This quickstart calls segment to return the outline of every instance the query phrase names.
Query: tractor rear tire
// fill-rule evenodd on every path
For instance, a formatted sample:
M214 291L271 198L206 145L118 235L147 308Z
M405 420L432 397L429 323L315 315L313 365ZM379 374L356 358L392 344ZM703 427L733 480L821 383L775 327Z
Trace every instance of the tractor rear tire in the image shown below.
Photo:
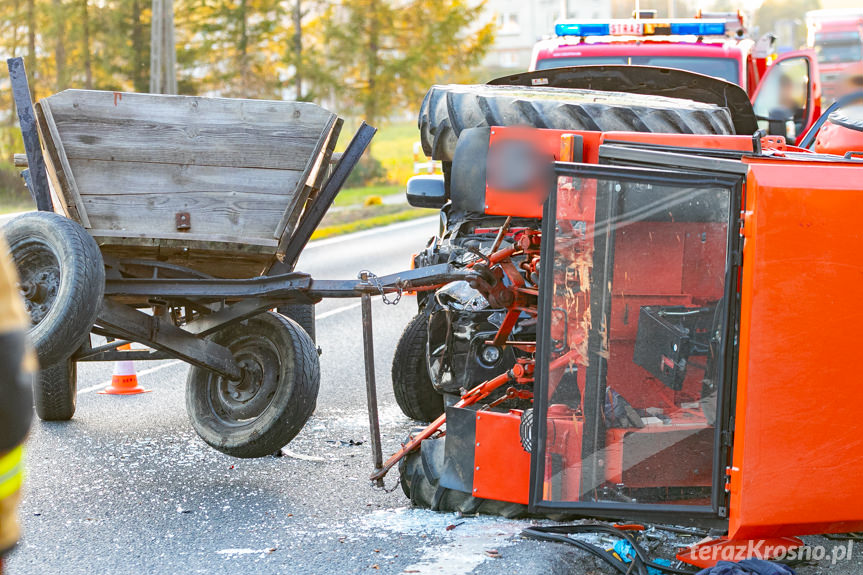
M231 382L203 368L192 366L188 373L186 389L187 412L195 430L206 443L225 454L241 458L263 457L277 452L297 435L314 412L319 388L320 370L317 349L304 329L292 320L273 312L266 312L211 334L208 339L228 348L245 372L241 382Z
M460 512L464 514L474 514L478 513L502 516L508 518L520 518L528 515L527 505L478 498L464 492L442 487L439 482L444 466L444 447L445 437L434 439L427 439L421 443L420 448L410 453L399 462L400 482L404 493L411 501L412 505L442 512Z
M44 421L68 421L72 418L76 410L77 384L77 376L76 363L69 358L55 365L43 368L36 379L33 391L35 408L38 417Z
M19 216L5 224L2 231L5 237L18 272L21 289L32 322L28 335L42 366L53 366L63 363L85 341L96 319L103 298L105 272L101 252L95 241L81 225L58 214L47 212L31 212Z
M650 132L681 134L735 134L732 119L726 108L694 101L657 96L575 89L477 85L436 85L429 90L421 106L418 123L424 152L433 159L448 162L453 160L457 140L462 131L467 128L517 125L541 128L608 132L613 131Z
M428 314L420 313L412 319L404 331L397 345L392 364L392 381L395 398L403 413L410 418L422 422L431 422L444 413L444 405L443 396L434 389L428 371L427 362Z

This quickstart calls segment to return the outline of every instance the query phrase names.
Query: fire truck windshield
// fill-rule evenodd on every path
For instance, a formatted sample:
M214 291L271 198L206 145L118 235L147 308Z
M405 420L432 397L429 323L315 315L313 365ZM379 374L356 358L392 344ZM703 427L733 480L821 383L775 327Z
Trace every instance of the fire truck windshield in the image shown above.
M818 56L819 63L840 63L860 61L863 57L863 45L859 40L855 42L827 43L816 45L815 49Z
M735 59L729 58L705 57L680 57L655 55L657 56L627 56L585 57L580 56L547 58L538 60L535 69L540 70L562 67L593 65L619 65L624 64L650 66L679 69L707 75L738 84L740 83L739 65Z

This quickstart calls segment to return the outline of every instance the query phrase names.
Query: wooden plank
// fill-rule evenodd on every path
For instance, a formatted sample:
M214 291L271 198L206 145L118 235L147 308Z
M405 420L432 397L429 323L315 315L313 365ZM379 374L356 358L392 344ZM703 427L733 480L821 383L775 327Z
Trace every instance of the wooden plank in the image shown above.
M149 170L143 178L141 163L91 160L75 160L73 166L81 190L90 190L80 195L94 228L124 231L130 235L161 237L178 232L175 217L178 212L189 212L191 219L191 233L202 235L212 234L243 239L250 242L259 239L272 239L272 232L278 224L286 205L293 196L300 174L282 170L239 168L228 170L210 166L159 165L158 170Z
M272 258L273 248L269 246L258 246L226 242L206 241L190 241L187 237L179 240L143 238L115 238L97 234L96 239L104 256L122 259L133 259L156 260L188 267L216 277L231 278L248 278L260 275Z
M158 237L141 233L107 229L91 229L90 233L97 239L97 243L103 242L106 244L136 246L151 246L194 247L210 249L224 249L236 253L242 252L255 253L263 253L272 252L276 241L268 238L239 238L235 236L215 234L199 234L184 232L165 233Z
M240 167L258 167L304 171L313 158L321 138L330 128L337 116L311 103L224 99L75 90L68 90L48 98L67 153L72 158Z
M322 133L312 156L313 160L307 165L300 181L306 184L301 186L290 204L286 207L280 220L273 233L274 238L279 239L285 234L286 228L291 232L302 211L310 192L308 182L311 178L312 171L317 163L321 162L324 156L328 157L328 153L336 144L342 123L341 119L334 117L327 131Z
M54 188L62 198L63 207L67 215L79 223L85 228L90 228L90 223L86 209L81 200L80 194L64 148L62 139L58 135L57 127L54 121L51 108L48 102L40 101L37 105L37 115L39 119L40 130L48 133L43 133L42 140L50 157L50 176L55 183Z

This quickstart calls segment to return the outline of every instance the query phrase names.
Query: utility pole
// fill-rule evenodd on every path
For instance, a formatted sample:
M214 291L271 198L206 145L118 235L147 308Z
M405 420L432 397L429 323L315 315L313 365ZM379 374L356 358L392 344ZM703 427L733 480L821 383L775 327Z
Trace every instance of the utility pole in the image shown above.
M301 0L296 0L294 12L294 23L295 31L293 36L295 57L295 80L296 100L302 100L302 21Z
M150 65L150 92L160 94L177 94L176 68L176 56L174 34L173 0L152 0L151 54Z

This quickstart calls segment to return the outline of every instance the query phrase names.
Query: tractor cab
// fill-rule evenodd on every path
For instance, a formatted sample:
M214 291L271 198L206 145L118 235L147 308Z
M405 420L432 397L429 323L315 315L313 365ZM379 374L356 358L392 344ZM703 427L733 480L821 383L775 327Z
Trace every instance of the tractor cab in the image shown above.
M740 242L738 221L746 166L738 162L713 158L679 158L673 169L646 166L639 158L648 154L624 144L600 144L597 164L567 163L556 164L557 191L549 196L543 219L544 264L540 295L542 324L537 355L539 390L533 410L538 422L532 497L537 505L550 508L583 509L597 513L672 514L707 519L725 516L727 503L721 496L727 459L722 443L728 425L729 357L732 347Z
M548 142L560 142L549 192L544 201L537 283L537 339L530 435L525 439L524 412L521 416L521 445L530 445L521 470L528 482L521 498L535 512L695 523L728 529L728 538L775 538L834 530L836 523L863 524L863 509L838 494L852 494L863 465L855 454L855 443L836 440L841 420L854 417L853 397L859 394L853 365L837 359L852 348L841 317L825 317L828 308L852 306L855 251L863 248L851 219L862 192L851 184L863 165L853 154L842 156L795 151L780 139L625 133L572 133L538 130ZM509 500L485 460L474 476L475 488ZM492 209L515 191L489 181L485 201ZM474 435L490 438L483 421L515 416L478 412ZM492 161L509 128L497 129L487 157ZM831 484L830 493L803 489L803 484ZM818 464L803 466L801 457L814 457ZM829 398L817 391L829 385Z

